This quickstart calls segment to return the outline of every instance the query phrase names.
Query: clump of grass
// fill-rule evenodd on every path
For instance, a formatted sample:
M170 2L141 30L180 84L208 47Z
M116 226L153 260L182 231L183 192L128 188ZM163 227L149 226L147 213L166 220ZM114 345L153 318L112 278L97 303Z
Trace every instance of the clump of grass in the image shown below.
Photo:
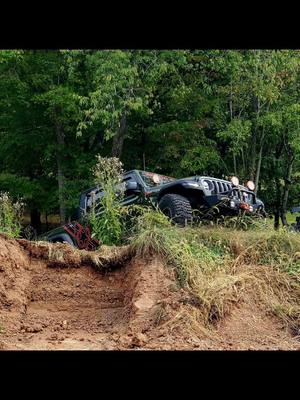
M300 237L297 233L289 232L283 229L277 232L273 231L254 230L240 233L227 229L211 229L210 231L202 229L198 234L207 246L212 247L217 247L230 257L230 265L229 269L233 275L247 273L247 279L243 281L249 283L246 289L251 292L261 302L265 305L267 312L279 317L292 332L299 334L300 322L300 307L299 303L300 293Z
M193 226L196 227L208 226L229 228L237 230L241 230L245 231L252 230L262 230L267 229L269 225L267 219L260 215L256 214L250 215L244 212L244 211L239 214L235 216L229 215L225 215L220 211L219 207L215 206L212 209L205 213L201 212L198 210L193 210Z
M298 305L300 296L300 236L283 230L278 232L259 230L236 231L225 227L190 227L180 228L171 225L168 219L158 211L149 210L138 218L136 233L132 239L132 247L138 256L143 257L158 255L165 260L166 264L173 266L177 272L177 276L181 286L186 288L190 295L190 304L197 306L197 320L207 327L217 322L230 312L233 306L250 293L260 302L264 304L267 312L277 316L294 332L299 332L300 322L300 306Z
M250 216L244 213L236 216L219 216L216 220L216 225L219 226L233 229L238 230L245 230L243 231L252 230L265 230L268 225L266 219L260 216L252 215Z
M282 230L277 232L271 230L263 231L263 230L240 232L226 228L212 228L210 229L199 229L195 234L205 245L218 251L222 254L227 254L234 259L233 261L236 266L246 264L268 265L279 266L284 271L293 273L299 271L300 255L300 235Z
M217 263L219 256L207 247L193 239L189 238L189 228L182 228L172 225L168 218L158 210L147 209L138 219L136 226L136 232L132 241L132 246L138 256L143 257L155 254L160 256L165 259L168 263L176 266L180 281L183 285L190 280L192 272L197 266L202 269L213 268Z
M284 271L278 266L258 266L257 265L249 267L253 277L251 289L252 294L264 305L267 313L274 315L280 319L291 332L293 335L300 335L300 307L299 303L300 293L300 287L299 276L298 278Z
M21 230L21 223L20 223L23 213L24 208L24 204L20 200L15 202L14 203L8 192L2 192L0 195L0 232L4 233L10 237L19 237Z
M245 264L268 265L278 267L283 271L289 273L296 273L300 272L300 263L298 255L300 250L300 236L299 238L294 235L283 231L275 232L268 233L263 236L258 236L255 241L248 242L246 247L245 242L243 248L243 249L235 261L235 264Z
M138 256L147 257L155 254L164 259L167 264L172 266L176 269L179 282L184 287L190 292L191 298L191 302L197 304L201 310L201 316L203 324L209 324L223 317L229 310L232 304L238 301L241 292L246 278L246 274L232 275L229 269L228 258L213 246L209 247L200 241L192 228L180 228L171 225L168 219L158 211L150 210L140 217L137 226L137 232L132 241L132 246Z

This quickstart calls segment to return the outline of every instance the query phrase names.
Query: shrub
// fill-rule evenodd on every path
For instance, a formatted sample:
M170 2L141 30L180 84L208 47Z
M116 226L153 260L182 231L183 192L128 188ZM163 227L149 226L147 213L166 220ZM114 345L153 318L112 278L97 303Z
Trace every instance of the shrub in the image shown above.
M98 205L93 207L88 217L92 230L92 234L105 245L116 245L121 243L123 232L123 216L124 212L120 203L123 197L123 194L121 186L123 169L122 168L122 163L116 158L105 158L98 155L97 158L97 162L93 170L96 185L104 191L104 195L100 200Z
M23 213L24 205L20 200L15 202L11 198L7 192L2 192L0 195L0 231L6 234L11 237L19 237L21 230L21 225L20 221Z

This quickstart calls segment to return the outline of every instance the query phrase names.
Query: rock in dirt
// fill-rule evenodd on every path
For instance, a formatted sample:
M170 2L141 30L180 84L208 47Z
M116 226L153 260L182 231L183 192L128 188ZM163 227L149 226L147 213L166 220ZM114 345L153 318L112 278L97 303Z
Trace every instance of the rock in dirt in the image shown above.
M23 326L22 329L24 332L31 333L37 333L43 331L43 325L41 324L33 324L35 325L27 326Z
M154 300L150 298L146 295L137 300L134 304L134 306L137 310L138 311L142 311L151 309L154 306L155 302Z
M137 333L132 339L131 341L131 345L134 347L140 347L144 346L147 342L147 337L146 335L141 333Z

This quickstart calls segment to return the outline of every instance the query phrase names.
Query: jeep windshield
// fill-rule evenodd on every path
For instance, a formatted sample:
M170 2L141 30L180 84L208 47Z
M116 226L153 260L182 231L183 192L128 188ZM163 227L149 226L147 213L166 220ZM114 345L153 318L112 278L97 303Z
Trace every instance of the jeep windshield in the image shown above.
M139 171L139 173L144 182L146 186L153 187L164 184L169 183L176 180L175 178L170 177L154 173L143 171Z

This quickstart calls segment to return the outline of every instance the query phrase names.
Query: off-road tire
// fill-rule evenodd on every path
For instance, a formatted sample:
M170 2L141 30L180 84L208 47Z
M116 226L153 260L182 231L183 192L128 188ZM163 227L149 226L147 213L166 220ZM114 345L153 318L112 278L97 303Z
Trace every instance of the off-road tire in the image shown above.
M184 226L187 224L192 222L192 209L191 205L189 201L186 197L176 194L165 194L161 199L158 205L161 211L171 219L175 223Z

